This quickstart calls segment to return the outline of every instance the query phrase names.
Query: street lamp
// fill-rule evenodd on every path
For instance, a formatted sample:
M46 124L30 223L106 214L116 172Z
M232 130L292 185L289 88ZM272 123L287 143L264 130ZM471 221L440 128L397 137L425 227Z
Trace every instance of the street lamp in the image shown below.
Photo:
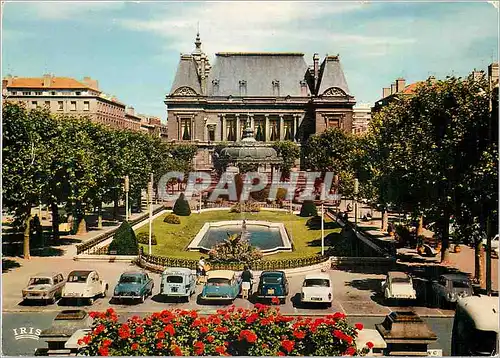
M129 184L129 177L130 176L126 175L124 181L125 201L126 199L125 208L125 220L128 221L129 219L129 213L128 206L129 206L128 202Z
M357 198L359 187L359 182L357 178L355 179L354 180L354 193L355 205L354 209L355 221L355 227L357 231L358 225L358 202Z
M152 253L152 215L153 209L152 211L153 204L153 200L152 196L153 190L153 173L151 173L150 176L150 181L148 184L149 214L149 243L148 247L149 251L148 252L150 256Z
M324 204L322 200L321 205L321 254L323 257L324 253Z

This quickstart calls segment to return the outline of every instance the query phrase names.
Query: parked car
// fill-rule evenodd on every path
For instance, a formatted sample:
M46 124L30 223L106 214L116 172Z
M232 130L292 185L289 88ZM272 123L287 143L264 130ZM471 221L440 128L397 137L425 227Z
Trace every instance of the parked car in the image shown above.
M85 331L88 333L91 331L92 319L86 311L82 310L64 310L59 313L55 317L51 327L42 330L39 336L39 339L47 343L47 347L36 349L35 356L76 356L78 351L79 346L71 348L66 346L66 343L78 332Z
M232 301L240 294L242 281L240 277L233 271L229 270L213 270L207 272L207 279L200 296L202 300L213 300Z
M386 280L381 283L382 290L384 294L384 299L389 300L393 299L396 300L413 300L417 298L415 290L413 286L413 282L412 278L405 273L401 272L391 271L387 275Z
M499 246L499 236L498 234L493 238L491 240L491 250L498 254ZM487 240L485 237L482 241L482 245L486 250Z
M168 268L163 271L161 277L161 281L160 290L159 294L168 297L181 297L185 298L189 301L190 296L195 293L196 287L196 272L190 269L186 268Z
M62 296L62 292L65 282L62 273L54 272L50 273L41 273L31 277L27 286L22 291L23 301L37 301L47 303L47 302L54 303Z
M154 287L154 283L153 281L146 272L130 271L122 274L114 290L113 299L119 301L127 299L132 300L140 300L141 303L144 302L147 296L151 295Z
M275 297L279 298L282 303L284 302L288 294L289 290L289 285L284 271L265 271L261 273L257 290L257 297L260 299L271 299Z
M435 294L435 299L438 306L446 304L456 303L460 298L471 296L473 295L473 290L471 282L468 276L464 274L445 274L440 276L438 280L432 282L433 291Z
M89 304L93 304L95 297L105 297L108 290L108 283L102 279L97 271L93 270L77 270L70 273L67 278L65 287L63 288L62 295L63 299L83 299L88 300Z
M310 274L306 275L302 285L301 296L301 303L326 303L330 307L332 304L332 298L333 294L332 289L332 285L330 277L328 274L319 273L315 274Z

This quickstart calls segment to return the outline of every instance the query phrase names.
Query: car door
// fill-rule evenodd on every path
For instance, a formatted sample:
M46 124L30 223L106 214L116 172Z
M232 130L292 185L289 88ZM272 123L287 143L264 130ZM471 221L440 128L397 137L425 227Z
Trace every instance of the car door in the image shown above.
M287 278L285 274L284 274L283 278L284 280L285 288L284 293L285 291L285 296L288 295L289 291L289 283Z
M151 278L147 275L149 274L145 274L144 276L145 284L145 294L150 294L148 293L152 292L152 286L153 282Z
M59 289L61 286L59 280L59 275L55 274L57 275L52 276L51 279L51 287L49 290L49 296L51 296L53 295L54 297L59 296L60 292L61 292L62 292L62 288L61 291Z
M93 295L97 295L101 293L102 290L103 292L101 278L97 272L94 272L94 278L92 286L93 286L92 289Z

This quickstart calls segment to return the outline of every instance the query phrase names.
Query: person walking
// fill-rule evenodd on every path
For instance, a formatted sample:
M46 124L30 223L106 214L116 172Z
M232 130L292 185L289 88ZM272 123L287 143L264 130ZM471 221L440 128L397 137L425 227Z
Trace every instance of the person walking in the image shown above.
M202 256L198 262L197 271L198 282L199 284L202 280L202 276L204 279L205 273L205 262L203 257Z
M242 283L248 283L250 293L252 292L253 282L253 274L250 270L248 265L246 265L245 264L244 269L241 275L242 281Z

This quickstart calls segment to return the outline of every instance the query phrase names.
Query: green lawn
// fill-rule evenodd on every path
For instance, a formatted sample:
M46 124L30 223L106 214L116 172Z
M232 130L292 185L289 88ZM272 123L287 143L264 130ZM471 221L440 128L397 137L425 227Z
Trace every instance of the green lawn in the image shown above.
M161 216L154 220L152 226L157 239L158 244L152 246L153 255L196 259L200 257L200 253L196 252L186 251L185 249L206 222L229 220L240 220L244 218L248 220L259 220L284 223L289 233L294 244L294 252L284 252L266 256L265 259L278 259L294 258L314 255L321 252L321 233L320 229L312 230L305 225L308 219L284 212L266 211L262 211L258 213L248 213L240 214L227 211L212 211L199 214L193 213L188 217L180 217L181 224L172 224L164 223L163 220L166 214ZM331 222L326 218L325 224L328 229L325 229L325 236L334 233L330 237L336 236L341 230L335 223ZM148 232L148 225L145 225L136 232ZM146 253L148 249L147 245L143 245ZM330 240L325 240L326 244Z

